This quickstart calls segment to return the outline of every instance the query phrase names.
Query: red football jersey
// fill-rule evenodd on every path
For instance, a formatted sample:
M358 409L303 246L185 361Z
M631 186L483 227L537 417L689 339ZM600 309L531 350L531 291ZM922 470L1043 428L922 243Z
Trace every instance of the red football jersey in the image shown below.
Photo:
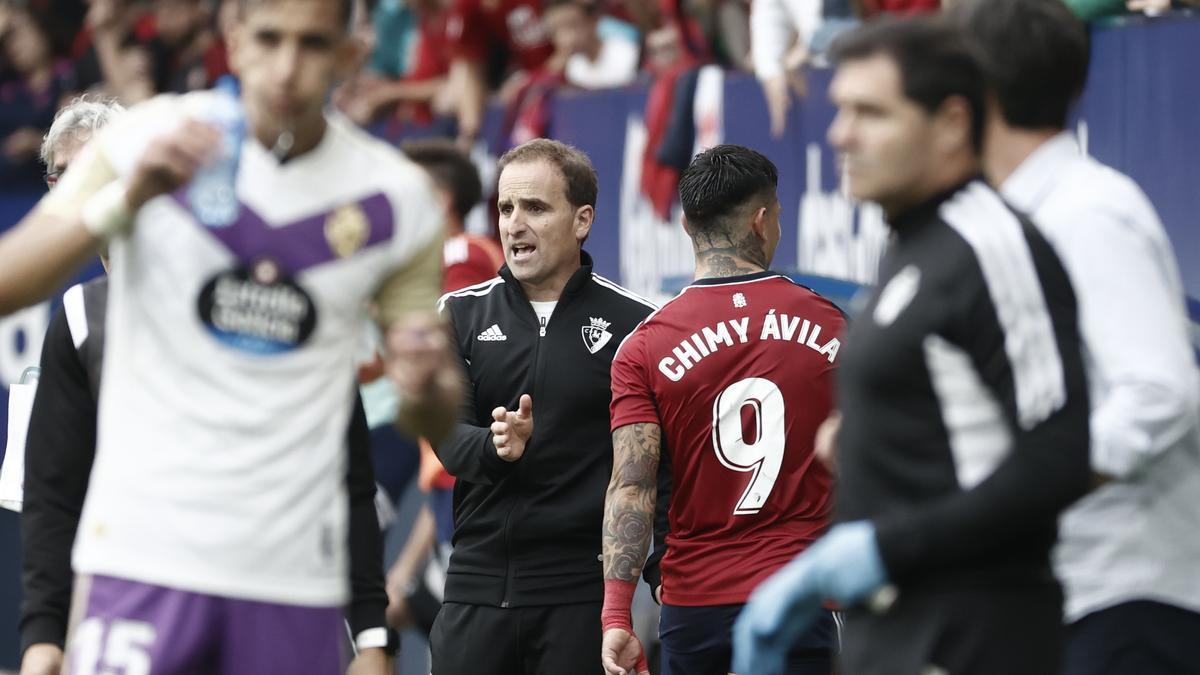
M503 254L498 244L489 238L465 234L460 234L446 239L443 247L444 265L443 291L449 293L497 277L500 268L504 263Z
M542 65L554 51L540 15L542 4L540 0L455 0L447 25L447 35L454 55L478 63L488 58L488 46L502 42L523 69L532 71Z
M666 556L662 559L663 601L674 605L697 606L745 603L753 588L820 536L829 525L832 510L831 475L813 454L815 433L834 405L834 370L845 324L843 315L830 301L780 275L766 272L747 276L697 281L645 320L622 344L612 364L612 429L635 423L656 423L662 426L663 452L669 455L672 477Z

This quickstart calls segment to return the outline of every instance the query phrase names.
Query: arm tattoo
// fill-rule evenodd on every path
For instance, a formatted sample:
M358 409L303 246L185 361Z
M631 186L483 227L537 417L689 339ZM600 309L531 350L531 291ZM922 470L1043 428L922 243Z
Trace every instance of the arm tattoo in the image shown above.
M636 581L649 552L657 493L657 472L661 442L661 428L657 424L639 423L620 427L613 433L614 467L606 497L603 528L604 566L604 578L627 581Z

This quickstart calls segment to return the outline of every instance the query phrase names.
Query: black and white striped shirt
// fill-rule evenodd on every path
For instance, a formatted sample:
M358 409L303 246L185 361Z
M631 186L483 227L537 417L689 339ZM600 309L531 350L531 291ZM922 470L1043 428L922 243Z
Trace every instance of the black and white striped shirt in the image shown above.
M1000 585L1038 581L1053 583L1049 562L1058 513L1088 489L1087 390L1080 352L1074 295L1063 268L1049 245L1026 220L1014 213L991 188L976 179L893 218L896 239L881 269L880 284L848 336L838 385L843 421L839 444L839 520L872 519L890 579L900 585Z

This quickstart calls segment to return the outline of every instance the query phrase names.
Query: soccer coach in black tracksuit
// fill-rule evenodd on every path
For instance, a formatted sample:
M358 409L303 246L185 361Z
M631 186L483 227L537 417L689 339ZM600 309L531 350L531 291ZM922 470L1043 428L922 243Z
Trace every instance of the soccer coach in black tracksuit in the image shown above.
M499 226L506 262L498 278L445 296L440 309L451 325L470 383L458 432L435 450L448 471L458 478L454 496L455 534L443 605L430 635L434 675L578 674L599 673L600 615L603 593L601 554L602 509L613 464L609 429L610 365L619 343L652 311L654 306L592 272L591 259L581 248L592 224L597 188L596 174L585 154L560 142L538 139L513 149L499 160Z

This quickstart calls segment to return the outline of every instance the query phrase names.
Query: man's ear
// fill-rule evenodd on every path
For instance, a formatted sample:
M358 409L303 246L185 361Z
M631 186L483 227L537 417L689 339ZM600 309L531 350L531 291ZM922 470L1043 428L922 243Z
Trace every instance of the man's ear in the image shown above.
M582 243L588 238L592 224L593 224L595 211L593 206L589 205L579 207L576 211L573 226L576 239Z
M763 241L767 241L767 231L766 233L767 224L766 219L767 211L767 207L759 207L753 211L749 223L750 229L757 238Z
M937 155L943 158L953 156L964 147L969 148L974 155L972 132L974 122L969 104L963 96L951 96L942 102L934 114L933 121L934 136L933 142L937 148Z
M692 236L694 234L690 224L685 213L681 218L682 226L685 232L688 236Z

